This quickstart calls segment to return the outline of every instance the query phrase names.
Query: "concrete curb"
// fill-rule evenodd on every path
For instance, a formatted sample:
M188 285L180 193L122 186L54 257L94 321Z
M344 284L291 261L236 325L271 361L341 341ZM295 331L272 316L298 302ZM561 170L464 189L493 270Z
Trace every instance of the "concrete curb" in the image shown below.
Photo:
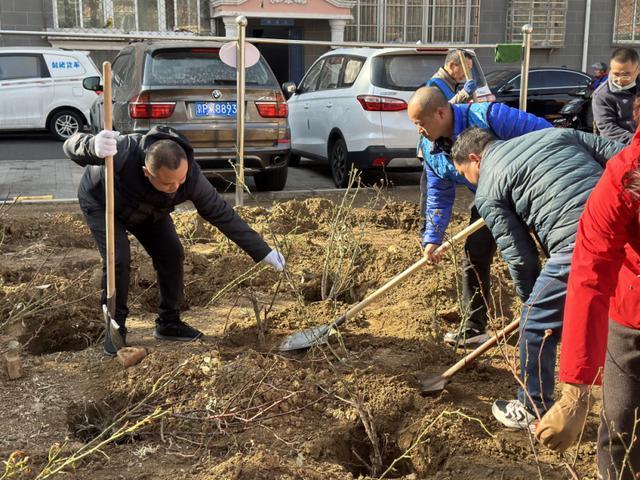
M253 205L263 202L283 201L316 197L329 198L341 198L348 189L337 189L317 189L265 192L258 192L249 194L245 194L245 205ZM419 185L411 185L407 186L387 187L382 189L366 188L360 189L359 193L368 197L376 194L381 190L384 194L396 197L407 198L408 201L418 201L419 195ZM46 199L26 199L21 201L19 197L16 199L8 199L0 202L0 205L17 204L35 204L39 205L54 204L69 204L78 203L78 198ZM235 193L221 193L221 195L228 203L233 204L235 199Z

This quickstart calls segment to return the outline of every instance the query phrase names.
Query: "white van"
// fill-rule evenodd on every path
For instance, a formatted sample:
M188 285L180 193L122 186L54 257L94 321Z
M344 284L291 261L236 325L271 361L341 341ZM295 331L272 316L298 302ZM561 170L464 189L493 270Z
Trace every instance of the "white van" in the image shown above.
M47 129L60 140L64 140L89 124L89 111L97 93L83 89L83 78L101 75L87 52L41 47L9 47L0 49L0 131L11 130Z

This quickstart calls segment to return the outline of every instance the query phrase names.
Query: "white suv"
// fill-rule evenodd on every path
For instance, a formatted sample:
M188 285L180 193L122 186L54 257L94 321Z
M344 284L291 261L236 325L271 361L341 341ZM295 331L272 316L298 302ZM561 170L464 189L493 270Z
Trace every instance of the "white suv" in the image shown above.
M291 83L283 84L284 92L291 95L288 101L291 136L291 148L290 165L296 166L301 156L329 161L336 186L343 187L347 186L352 165L362 170L379 169L402 171L417 171L422 168L416 156L417 131L407 115L407 101L415 90L424 84L443 64L447 51L418 46L414 48L387 48L383 49L363 48L335 49L321 56L307 72L298 87ZM472 74L478 85L478 101L492 98L482 70L473 53L474 58Z
M82 83L84 78L101 75L87 52L66 50L42 47L13 47L0 49L0 130L49 129L59 140L64 140L89 124L89 111L97 93L84 90Z

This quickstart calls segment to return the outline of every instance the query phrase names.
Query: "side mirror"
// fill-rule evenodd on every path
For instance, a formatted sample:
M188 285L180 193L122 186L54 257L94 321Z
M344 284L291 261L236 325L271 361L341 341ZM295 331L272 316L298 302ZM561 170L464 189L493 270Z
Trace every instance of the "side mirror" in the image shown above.
M99 92L103 91L103 87L101 84L101 78L98 76L86 77L88 78L83 79L83 88L90 91Z
M503 85L498 91L499 94L506 93L510 92L514 90L514 85L510 83L506 83L508 84Z
M285 96L287 99L297 92L297 88L294 82L286 82L282 84L282 88Z

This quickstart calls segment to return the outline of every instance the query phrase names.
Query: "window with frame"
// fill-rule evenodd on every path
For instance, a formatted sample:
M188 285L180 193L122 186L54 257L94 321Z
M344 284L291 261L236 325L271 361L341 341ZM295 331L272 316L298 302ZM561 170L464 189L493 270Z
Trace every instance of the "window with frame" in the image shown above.
M317 90L318 79L321 70L324 63L324 59L315 63L308 72L304 79L302 81L299 87L299 92L300 94L313 92Z
M616 0L613 43L640 43L640 0Z
M473 43L478 41L480 0L355 0L355 4L352 8L353 19L347 25L344 38L348 41L377 42L421 42Z
M338 85L340 75L344 61L344 56L330 56L325 59L320 75L320 79L318 85L318 90L336 89Z
M49 77L48 71L45 73L41 56L36 54L31 55L6 55L0 56L0 80L12 80L36 78Z
M523 39L522 27L527 24L532 25L533 29L531 44L532 48L558 48L563 47L565 42L566 20L568 5L568 0L509 0L507 12L506 38L508 42L521 43Z
M117 57L114 62L112 69L113 73L112 80L114 90L125 89L130 82L133 76L133 70L132 54L125 54Z
M549 71L545 78L545 87L552 88L577 88L588 85L589 78L578 73L556 70L554 71Z
M143 31L153 32L158 31L173 31L178 30L196 33L209 33L208 0L54 0L54 24L56 28L71 29L98 28L113 28L124 32Z
M342 80L340 84L340 88L344 88L351 87L355 82L364 64L365 59L360 58L350 57L346 59L346 61Z

